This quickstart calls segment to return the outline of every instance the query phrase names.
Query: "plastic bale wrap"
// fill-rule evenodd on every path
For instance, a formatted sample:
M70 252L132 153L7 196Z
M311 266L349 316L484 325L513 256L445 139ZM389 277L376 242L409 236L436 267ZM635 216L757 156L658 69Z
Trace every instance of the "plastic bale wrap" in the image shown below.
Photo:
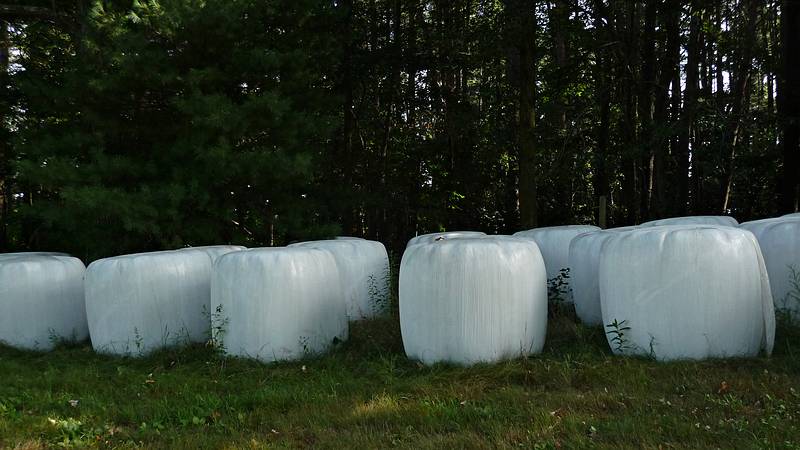
M347 307L335 258L330 251L307 247L298 247L253 249L243 252L234 252L221 257L215 266L212 284L212 306L218 315L213 325L215 339L228 354L258 359L262 361L292 360L324 352L337 342L346 340L348 332Z
M485 236L485 233L477 231L452 231L450 232L442 232L426 234L413 237L408 242L406 248L408 248L413 245L432 242L442 238L465 237L476 237Z
M540 352L544 344L547 322L547 301L546 272L541 254L534 242L513 238L464 238L436 241L409 247L403 256L400 271L400 320L403 343L408 357L426 363L449 362L467 365L480 362L492 362Z
M383 244L379 242L361 239L337 239L305 242L293 244L288 247L307 247L323 249L331 252L335 258L340 274L347 307L348 319L353 320L358 320L370 318L384 314L389 309L390 273L388 254Z
M757 239L764 257L774 300L776 307L789 313L796 319L800 319L800 216L794 217L784 217L741 223L741 228L751 231Z
M600 285L602 316L610 346L615 353L648 355L661 360L756 356L762 349L771 354L775 331L774 307L763 257L753 234L745 230L724 226L688 226L651 227L614 234L603 244L600 260Z
M0 342L16 348L32 350L51 350L59 341L70 340L81 341L88 337L84 300L83 279L85 271L84 264L78 259L61 253L10 253L0 255Z
M212 259L204 250L178 250L126 255L97 260L88 266L85 283L87 315L92 344L96 352L140 356L157 349L175 345L206 341L210 334L210 287Z
M640 225L642 227L669 225L705 225L728 226L734 227L738 226L737 220L729 216L686 216L684 217L678 217L656 220L645 222Z
M547 270L547 276L548 280L553 280L561 275L563 269L570 270L569 263L569 249L571 240L580 234L600 230L599 227L588 225L568 225L564 226L545 227L522 231L513 234L514 237L533 240L538 246L544 259ZM569 278L565 280L567 287L566 297L562 299L567 303L572 303L572 298L570 280Z
M579 234L570 243L568 263L570 268L570 285L572 289L572 296L577 316L584 323L588 325L603 325L602 319L599 282L600 251L604 242L615 233L630 231L638 227L620 227Z
M240 251L246 250L247 248L242 246L232 245L212 245L208 246L188 247L180 249L182 251L197 250L204 251L211 259L213 264L219 257L231 252Z
M800 212L796 213L791 213L781 216L784 218L800 218Z

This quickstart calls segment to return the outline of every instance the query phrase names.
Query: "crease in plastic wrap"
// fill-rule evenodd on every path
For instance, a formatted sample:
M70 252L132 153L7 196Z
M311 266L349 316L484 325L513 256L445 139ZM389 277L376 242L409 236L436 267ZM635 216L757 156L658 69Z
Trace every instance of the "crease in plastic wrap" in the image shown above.
M642 223L640 227L646 227L668 225L705 225L728 226L735 227L739 225L735 218L728 216L685 216L683 217L677 217L654 220Z
M774 300L776 307L789 313L795 318L800 318L800 291L797 286L800 286L800 215L796 216L786 216L742 223L740 227L752 232L758 240L765 261Z
M336 261L330 251L307 247L292 247L251 249L243 252L230 253L220 258L215 265L212 283L212 307L219 315L213 325L215 337L228 354L269 362L281 360L293 360L322 353L336 343L347 339L348 331L347 308Z
M570 244L568 261L570 269L570 283L576 314L583 323L593 326L603 325L600 298L599 276L600 254L603 243L615 233L629 231L637 228L636 226L605 229L581 234L572 239Z
M588 225L567 225L563 226L544 227L521 231L514 233L513 237L533 240L538 246L540 250L546 266L548 281L557 277L561 274L562 269L570 269L569 264L569 249L572 239L581 234L589 232L600 231L599 227ZM567 303L572 303L571 282L571 278L566 280L568 288L566 296L563 300Z
M449 232L441 232L419 235L412 238L408 241L406 248L408 248L413 245L433 242L441 238L471 237L476 237L485 236L485 233L477 231L451 231Z
M648 355L658 360L695 359L756 356L762 351L770 354L774 343L775 319L768 277L761 252L753 234L744 230L727 226L674 225L643 228L613 235L602 245L599 272L602 316L608 341L614 353Z
M235 245L211 245L207 246L187 247L178 250L184 251L188 251L197 250L205 252L211 259L213 264L220 257L228 253L238 251L242 251L247 249L246 247Z
M88 265L85 282L87 315L93 348L100 353L140 356L165 347L206 341L210 335L210 287L212 260L207 251L190 249L124 255L98 260Z
M84 264L78 259L62 253L30 252L0 254L0 342L13 347L30 350L50 350L61 340L71 340L82 341L88 337L84 300L83 279L85 271Z
M409 247L403 256L400 271L400 322L404 347L408 357L428 364L448 362L466 365L482 362L492 362L540 352L544 344L547 325L547 299L546 272L540 251L534 242L515 238L490 237L443 240Z
M387 312L389 308L390 290L390 269L388 255L384 245L380 242L361 239L336 239L304 242L292 244L288 247L304 247L317 248L330 251L333 255L336 261L342 281L342 285L347 305L348 319L353 320L359 320L379 316Z

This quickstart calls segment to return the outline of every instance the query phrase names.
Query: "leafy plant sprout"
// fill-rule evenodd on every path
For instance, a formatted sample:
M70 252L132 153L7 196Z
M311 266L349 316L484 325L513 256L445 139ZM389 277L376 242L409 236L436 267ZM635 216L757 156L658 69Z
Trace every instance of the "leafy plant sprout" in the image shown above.
M800 307L800 270L794 264L788 265L790 290L779 302L776 306L776 318L783 324L790 326L797 326L800 313L797 312Z
M605 333L611 336L610 341L615 350L619 353L623 353L627 350L632 348L627 339L626 332L632 328L627 325L627 320L618 321L616 318L610 323L604 326L610 330ZM651 340L651 352L653 343L654 340Z
M655 337L651 334L650 333L649 350L648 357L651 359L655 360L656 358L655 345L656 347L656 341Z
M52 347L56 347L65 346L65 347L76 346L78 342L77 330L73 329L71 333L67 336L63 336L57 333L54 328L50 327L48 330L48 339Z
M551 304L559 305L565 302L569 293L570 268L562 268L557 276L547 280L548 290L548 299Z
M142 355L144 350L144 345L143 338L137 327L134 327L134 343L136 348L139 355Z
M230 320L223 312L223 307L220 303L213 311L209 311L204 304L203 308L203 312L210 320L211 325L208 345L218 353L222 354L226 353L226 349L224 340Z
M311 353L310 343L310 339L309 338L305 336L301 336L299 339L299 343L301 346L303 350L303 354L307 356Z
M63 338L59 335L57 333L54 328L50 327L48 329L48 339L53 347L57 346L62 342Z
M562 268L557 276L547 280L548 306L548 317L571 316L575 315L574 309L568 301L570 293L569 281L570 277L570 268Z

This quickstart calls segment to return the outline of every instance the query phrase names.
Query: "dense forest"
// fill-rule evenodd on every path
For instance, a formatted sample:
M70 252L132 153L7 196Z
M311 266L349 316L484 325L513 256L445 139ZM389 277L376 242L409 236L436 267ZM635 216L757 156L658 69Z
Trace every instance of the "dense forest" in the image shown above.
M88 260L111 254L223 242L252 246L277 245L304 238L346 234L378 239L398 250L413 234L444 229L473 229L496 233L567 223L594 223L606 227L633 224L655 218L692 214L729 214L744 221L797 210L800 173L800 2L792 0L552 0L73 0L3 1L0 9L0 250L63 250Z

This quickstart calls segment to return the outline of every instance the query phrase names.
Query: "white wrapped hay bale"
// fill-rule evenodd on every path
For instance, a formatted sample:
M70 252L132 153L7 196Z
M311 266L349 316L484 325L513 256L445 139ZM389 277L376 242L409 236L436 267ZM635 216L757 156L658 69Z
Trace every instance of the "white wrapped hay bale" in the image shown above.
M570 285L576 313L580 320L587 325L603 325L601 309L599 282L599 274L600 254L603 243L615 233L630 231L638 227L620 227L580 234L573 239L570 244L568 262L570 269Z
M775 330L773 303L763 259L753 234L741 229L723 226L688 226L650 227L614 234L607 239L601 251L599 271L602 314L609 342L615 353L650 355L659 360L692 359L757 355L763 349L771 353Z
M85 271L84 264L78 259L64 254L39 252L37 253L16 253L0 254L0 342L17 348L35 350L51 350L60 340L72 340L81 341L88 337L84 300L83 279Z
M174 345L207 341L210 331L210 285L212 260L206 251L185 249L176 251L166 251L126 255L97 260L88 266L85 283L87 317L93 347L97 352L126 355L143 355L154 350Z
M729 226L735 227L739 224L733 217L727 216L686 216L684 217L677 217L650 221L642 223L640 226L645 227L667 225L706 225Z
M413 245L432 242L444 238L467 237L476 237L485 236L485 233L477 231L453 231L449 232L438 232L415 236L408 241L406 248L408 248Z
M253 249L243 252L234 252L220 258L215 266L212 284L212 307L216 315L214 325L215 339L220 341L228 354L255 358L262 361L291 360L323 352L336 342L346 339L348 332L347 309L336 261L330 251L306 247L293 247Z
M390 276L388 255L383 243L361 239L337 239L305 242L293 244L288 247L307 247L323 249L331 252L336 260L342 282L342 286L347 306L347 312L349 320L358 320L378 316L389 310Z
M783 215L782 217L787 218L800 218L800 212L796 212L798 213L791 213Z
M246 247L235 245L213 245L207 246L188 247L180 249L181 251L196 250L204 251L211 259L213 264L219 257L231 252L238 251L242 251L247 249Z
M751 231L757 239L764 257L774 300L776 307L785 310L796 317L800 317L800 216L784 217L747 222L740 225L741 228Z
M400 319L403 342L407 356L425 363L448 362L467 364L496 361L540 352L544 343L547 321L547 294L544 262L535 243L515 238L479 237L444 240L409 247L403 256L400 271Z
M538 246L544 259L545 265L547 269L547 276L548 280L552 280L558 277L562 274L562 269L570 270L569 263L569 246L573 238L583 233L599 231L599 227L588 225L568 225L564 226L558 226L537 228L514 233L514 237L534 240ZM566 295L563 299L567 304L572 302L571 293L569 287L569 281L567 278L567 291Z

